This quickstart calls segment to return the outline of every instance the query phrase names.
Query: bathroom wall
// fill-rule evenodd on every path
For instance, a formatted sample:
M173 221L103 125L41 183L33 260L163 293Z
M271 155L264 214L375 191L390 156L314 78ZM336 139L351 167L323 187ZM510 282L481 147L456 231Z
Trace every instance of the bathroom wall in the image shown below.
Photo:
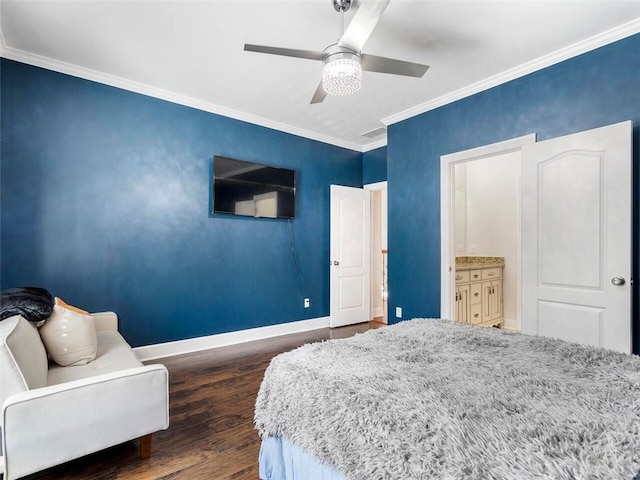
M456 246L463 243L466 255L501 256L505 257L505 266L503 274L504 311L506 328L518 329L517 315L518 305L518 266L520 262L519 246L520 242L520 193L521 159L520 151L510 153L456 165L456 195L458 191L458 170L463 171L466 214L465 231L466 243L459 242L456 236ZM458 222L458 210L456 210L456 226Z

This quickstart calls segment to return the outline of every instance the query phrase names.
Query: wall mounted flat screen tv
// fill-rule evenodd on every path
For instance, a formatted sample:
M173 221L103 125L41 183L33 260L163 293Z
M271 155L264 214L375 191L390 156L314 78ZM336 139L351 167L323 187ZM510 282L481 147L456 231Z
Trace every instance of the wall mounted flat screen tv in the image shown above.
M213 172L212 213L222 213L258 217L290 219L295 218L295 170L280 168L218 156L213 157Z

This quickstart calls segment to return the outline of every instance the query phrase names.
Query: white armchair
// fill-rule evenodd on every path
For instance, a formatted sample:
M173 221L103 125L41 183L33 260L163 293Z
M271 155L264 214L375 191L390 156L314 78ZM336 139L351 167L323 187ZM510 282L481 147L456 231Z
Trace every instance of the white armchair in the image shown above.
M169 427L168 371L163 365L143 366L117 329L117 315L110 313L93 314L98 338L98 352L95 360L85 365L66 367L50 364L36 328L19 315L0 321L0 401L2 405L0 456L0 473L4 472L4 480L12 480L123 442L141 438L141 458L149 458L151 450L151 434Z

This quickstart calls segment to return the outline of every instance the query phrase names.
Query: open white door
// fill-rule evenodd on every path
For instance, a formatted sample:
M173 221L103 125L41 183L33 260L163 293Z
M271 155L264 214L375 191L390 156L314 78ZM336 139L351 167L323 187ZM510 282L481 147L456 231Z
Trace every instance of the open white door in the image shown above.
M613 125L533 144L523 148L522 248L522 331L630 353L631 349L631 253L632 223L631 206L632 122L624 122Z
M370 315L370 191L363 189L331 185L330 258L330 327L336 327L369 321Z

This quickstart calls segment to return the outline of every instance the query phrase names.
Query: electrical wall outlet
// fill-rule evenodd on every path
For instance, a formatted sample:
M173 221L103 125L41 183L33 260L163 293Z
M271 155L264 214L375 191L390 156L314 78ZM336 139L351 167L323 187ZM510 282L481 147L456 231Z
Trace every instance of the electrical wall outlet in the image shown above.
M402 307L396 307L395 314L396 318L402 318Z
M305 298L304 301L304 308L309 308L310 306L310 300L309 298Z

